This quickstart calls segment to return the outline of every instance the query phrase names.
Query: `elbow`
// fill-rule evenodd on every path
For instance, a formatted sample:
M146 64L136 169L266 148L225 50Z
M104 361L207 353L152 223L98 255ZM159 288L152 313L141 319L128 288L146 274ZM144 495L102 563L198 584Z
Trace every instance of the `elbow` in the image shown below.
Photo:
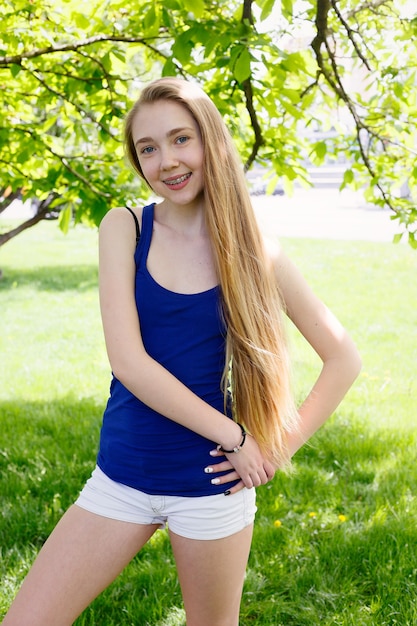
M335 368L334 371L341 381L343 380L347 387L350 387L358 377L362 368L362 360L359 352L355 344L352 340L349 335L345 334L343 338L338 345L337 349L333 355L328 360L324 362L325 366L328 365Z
M353 342L351 342L349 353L349 357L348 357L346 365L346 370L350 377L352 384L359 375L362 368L362 360L360 354L358 350Z
M135 387L135 396L141 381L144 381L145 373L150 372L150 359L144 351L136 350L131 350L117 350L115 354L109 354L109 360L112 372L115 378L121 382L127 389L131 390Z
M126 386L126 368L122 365L119 363L112 364L111 362L111 369L114 377L119 381L125 386Z
M130 381L132 377L132 372L134 369L131 362L121 354L113 355L109 355L109 360L113 376L119 380L124 386L128 387Z
M111 367L113 375L126 387L128 388L132 385L132 381L136 379L137 381L137 367L125 360L119 358L115 359L111 363Z
M356 379L359 375L361 371L362 367L362 360L360 355L358 351L356 351L354 366L354 379Z

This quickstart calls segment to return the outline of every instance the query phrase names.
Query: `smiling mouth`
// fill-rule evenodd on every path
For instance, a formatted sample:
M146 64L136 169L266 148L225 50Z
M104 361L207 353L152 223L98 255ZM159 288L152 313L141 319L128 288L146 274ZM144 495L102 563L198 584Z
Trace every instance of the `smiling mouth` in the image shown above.
M163 182L168 185L172 185L172 186L180 184L186 180L191 177L191 173L187 173L174 179L164 180Z

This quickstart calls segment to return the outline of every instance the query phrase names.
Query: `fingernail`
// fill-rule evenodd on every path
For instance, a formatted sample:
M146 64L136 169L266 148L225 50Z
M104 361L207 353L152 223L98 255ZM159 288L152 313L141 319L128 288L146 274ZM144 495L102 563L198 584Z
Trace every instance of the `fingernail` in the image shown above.
M230 490L226 490L224 493L225 496L227 496L231 494L231 491Z
M204 468L204 472L207 473L211 473L213 472L213 468L209 466L209 467Z
M212 450L208 453L212 456L217 456L218 452L217 449L213 449L215 450Z
M215 478L211 480L211 484L215 484L215 485L220 483L220 478Z

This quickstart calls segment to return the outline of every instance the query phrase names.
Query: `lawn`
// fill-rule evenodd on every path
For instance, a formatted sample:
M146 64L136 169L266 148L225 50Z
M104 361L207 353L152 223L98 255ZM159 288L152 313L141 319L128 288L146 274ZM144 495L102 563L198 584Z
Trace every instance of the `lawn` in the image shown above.
M362 374L337 412L305 448L296 455L291 475L277 475L272 484L258 490L258 517L242 603L241 626L372 626L417 624L417 480L415 414L417 347L417 254L404 245L286 239L282 243L318 293L348 327L361 352L364 364ZM54 223L42 223L0 248L0 311L0 509L0 619L5 612L36 553L63 512L74 499L94 465L101 418L108 391L110 373L102 337L97 294L97 233L79 226L64 237ZM159 532L110 588L95 601L76 622L77 626L184 626L184 614L169 543L165 532ZM301 399L317 374L318 359L290 327L296 391Z

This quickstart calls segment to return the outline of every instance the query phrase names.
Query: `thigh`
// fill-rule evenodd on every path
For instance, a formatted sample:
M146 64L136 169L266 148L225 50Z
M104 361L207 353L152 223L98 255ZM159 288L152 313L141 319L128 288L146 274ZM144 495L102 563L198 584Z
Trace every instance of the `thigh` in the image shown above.
M184 602L187 619L187 626L239 626L239 612L244 579L252 539L253 525L249 525L239 532L222 539L210 540L198 540L185 538L170 531L171 542L177 566Z
M143 525L109 519L92 513L74 505L64 515L41 550L10 610L3 623L4 626L69 626L91 601L105 588L109 585L155 532L157 525Z

